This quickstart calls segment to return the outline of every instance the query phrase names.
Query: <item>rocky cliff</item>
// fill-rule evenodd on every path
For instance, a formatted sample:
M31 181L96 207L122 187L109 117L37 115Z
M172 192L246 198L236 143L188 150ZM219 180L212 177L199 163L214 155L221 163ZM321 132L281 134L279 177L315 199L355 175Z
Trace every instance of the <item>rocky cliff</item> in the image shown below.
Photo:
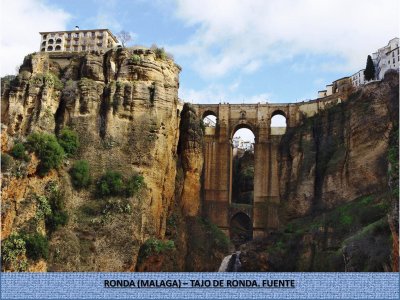
M215 225L211 223L206 219L201 217L202 208L201 189L201 180L203 165L203 130L201 121L196 115L194 108L186 103L183 107L181 115L180 134L178 146L177 173L175 183L175 200L167 219L166 238L174 243L174 248L161 244L156 247L149 245L144 245L141 249L137 266L137 271L198 271L217 271L224 256L232 250L231 243L225 234Z
M398 240L398 229L394 229L398 223L398 190L394 186L398 180L398 118L399 90L398 73L388 73L383 81L369 84L351 95L347 101L329 108L310 118L305 118L301 126L288 129L280 144L280 183L282 229L265 239L259 239L243 247L241 256L243 271L385 271L398 269L395 262L398 255L397 244L391 254L391 240Z
M41 270L62 271L121 271L134 269L140 246L150 237L162 240L165 234L167 214L174 200L177 150L181 107L177 94L179 84L178 77L180 69L172 60L150 49L127 49L117 48L106 53L51 54L43 53L33 54L26 57L17 77L4 85L2 93L2 115L3 131L2 152L10 152L16 143L25 141L27 136L35 131L57 134L66 126L78 134L80 145L77 155L65 159L62 166L43 177L35 173L34 156L29 163L16 160L13 167L3 174L2 189L2 240L7 239L12 232L32 233L40 229L27 225L37 215L38 207L33 200L40 196L50 197L45 190L50 180L61 192L69 217L68 224L49 235L50 247L47 263ZM96 182L106 170L118 171L125 179L134 174L140 174L144 179L145 188L132 197L113 197L105 200L95 197ZM87 189L74 189L68 171L75 160L84 160L88 162L93 183ZM41 233L47 232L42 223Z

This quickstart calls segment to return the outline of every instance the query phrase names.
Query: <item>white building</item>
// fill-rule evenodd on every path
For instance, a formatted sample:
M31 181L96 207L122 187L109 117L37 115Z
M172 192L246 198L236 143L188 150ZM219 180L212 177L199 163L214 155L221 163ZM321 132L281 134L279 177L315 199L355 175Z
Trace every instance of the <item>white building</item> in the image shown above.
M252 150L254 149L254 145L252 142L243 140L240 136L238 136L233 138L232 143L233 148L236 148L246 150Z
M389 41L387 45L379 49L374 53L372 54L372 58L375 66L376 72L376 80L382 80L386 71L390 69L394 69L399 70L400 65L399 44L399 38L394 38Z
M359 71L352 75L351 76L352 85L355 87L357 87L364 84L365 83L364 74L364 70L366 69L363 69Z
M41 32L40 31L41 36L40 51L45 52L72 52L96 50L106 50L115 47L118 43L117 38L107 29L80 30L77 26L76 29L72 31Z

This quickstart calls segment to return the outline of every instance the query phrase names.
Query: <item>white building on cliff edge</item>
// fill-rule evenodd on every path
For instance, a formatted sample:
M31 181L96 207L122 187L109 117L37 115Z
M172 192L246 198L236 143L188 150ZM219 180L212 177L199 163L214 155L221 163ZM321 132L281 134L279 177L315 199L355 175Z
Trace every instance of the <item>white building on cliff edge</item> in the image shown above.
M76 26L75 30L69 31L40 32L41 35L40 52L73 52L97 50L106 50L117 46L119 42L109 29L103 29L81 30Z
M373 59L376 71L376 80L382 80L387 70L392 69L399 70L400 68L399 42L399 38L396 37L390 40L387 45L379 49L374 53L372 55L372 59Z
M377 50L376 52L372 53L372 58L374 65L376 73L375 74L375 80L382 80L386 71L392 69L400 71L400 66L399 43L399 38L396 37L390 40L387 45ZM351 76L353 86L357 87L366 83L367 83L364 78L364 68Z

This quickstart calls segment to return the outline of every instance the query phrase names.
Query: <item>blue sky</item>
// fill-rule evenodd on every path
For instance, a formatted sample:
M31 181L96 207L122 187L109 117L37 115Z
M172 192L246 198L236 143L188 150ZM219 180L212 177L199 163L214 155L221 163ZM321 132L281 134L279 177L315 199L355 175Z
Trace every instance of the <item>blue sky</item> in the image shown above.
M335 79L352 74L365 66L366 56L386 44L392 38L399 35L399 3L394 0L371 1L367 0L297 0L249 0L245 1L233 0L158 0L154 1L134 0L83 1L41 0L1 0L1 75L15 73L15 67L21 63L25 54L38 50L40 39L37 31L50 31L73 29L76 24L82 29L107 28L116 33L121 30L130 31L134 39L131 45L162 46L174 56L175 60L183 69L180 76L180 98L190 102L210 103L227 102L233 103L280 102L293 102L316 98L317 92ZM365 23L366 19L375 21Z

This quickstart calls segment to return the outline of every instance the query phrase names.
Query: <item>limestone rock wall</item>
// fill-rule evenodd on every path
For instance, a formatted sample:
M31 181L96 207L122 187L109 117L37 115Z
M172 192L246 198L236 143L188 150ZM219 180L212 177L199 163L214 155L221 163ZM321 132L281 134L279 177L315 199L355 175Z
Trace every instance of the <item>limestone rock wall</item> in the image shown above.
M390 135L396 119L391 112L398 101L398 76L394 75L381 82L370 84L354 94L346 101L323 111L313 117L304 120L301 126L290 128L281 140L280 149L279 165L281 202L284 206L285 217L287 220L332 208L338 205L364 195L373 193L386 188L388 183L387 171L388 167L387 155Z
M196 216L200 215L201 201L201 179L204 161L202 147L203 149L203 132L200 126L201 120L196 116L196 112L194 110L189 104L185 104L182 111L182 121L180 127L181 136L178 147L178 152L182 170L182 181L180 195L178 195L182 213L186 216Z
M63 188L70 217L68 225L52 235L50 242L53 251L50 255L48 269L55 271L115 271L134 270L137 254L141 244L150 237L164 238L167 214L174 197L175 187L176 161L181 105L178 100L179 73L181 69L171 59L158 57L154 51L147 49L126 49L118 48L103 54L98 52L74 54L63 53L59 54L38 53L26 57L17 77L2 94L2 121L10 138L8 145L3 151L8 152L16 139L24 140L29 133L39 131L56 133L66 125L78 133L81 143L79 152L75 157L66 160L64 166L51 176ZM117 170L127 177L135 173L142 174L146 187L139 196L128 199L132 212L129 216L117 215L106 221L90 215L87 206L96 206L93 192L95 181L107 170ZM16 229L15 206L26 198L23 190L18 195L6 192L14 187L14 180L25 189L31 189L33 179L41 183L43 191L46 180L33 173L29 178L14 178L12 173L9 179L3 178L3 200L10 204L2 213L2 219L7 221L1 239L7 238L11 228ZM91 189L77 191L71 185L68 173L69 166L77 159L86 159L89 163L94 183ZM69 249L63 258L62 249ZM45 193L38 187L37 194Z

